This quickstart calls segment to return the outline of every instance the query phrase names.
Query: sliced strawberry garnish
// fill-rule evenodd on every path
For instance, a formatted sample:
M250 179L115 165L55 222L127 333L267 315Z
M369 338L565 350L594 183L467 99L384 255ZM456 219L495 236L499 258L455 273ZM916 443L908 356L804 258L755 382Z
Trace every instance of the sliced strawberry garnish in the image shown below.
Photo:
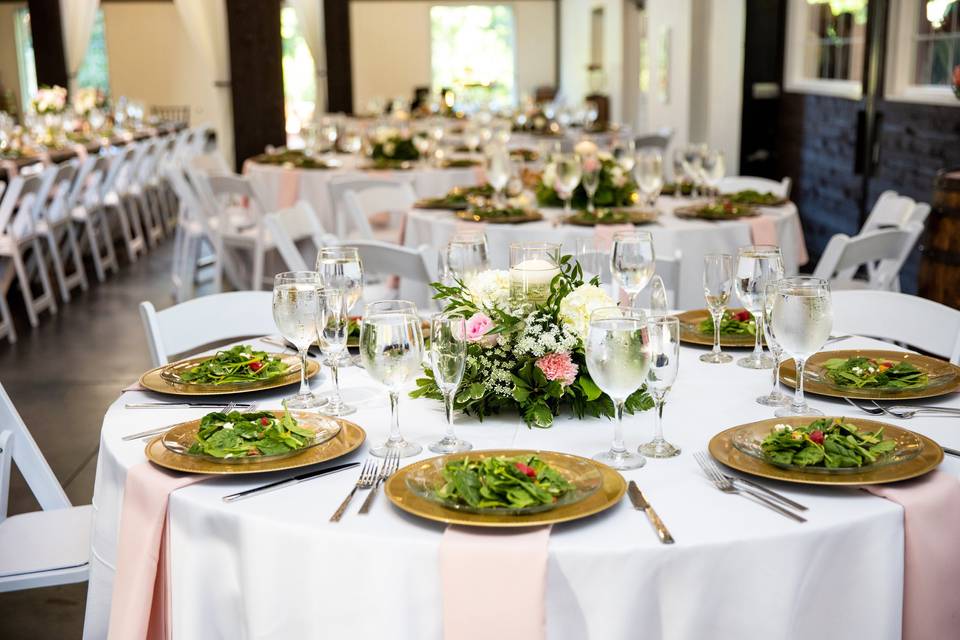
M517 468L519 470L527 476L531 478L536 478L537 474L534 469L525 464L520 462L516 462L515 465Z
M258 371L264 366L262 362L258 361L257 361L250 363L249 367L251 371L256 372Z

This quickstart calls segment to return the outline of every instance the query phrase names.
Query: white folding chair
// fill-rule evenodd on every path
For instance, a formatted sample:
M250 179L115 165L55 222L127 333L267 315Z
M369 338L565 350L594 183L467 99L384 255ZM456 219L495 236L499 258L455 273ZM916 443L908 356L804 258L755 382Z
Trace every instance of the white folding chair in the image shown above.
M397 242L404 217L417 199L412 186L408 182L379 178L371 178L351 176L330 179L329 185L330 194L336 216L336 225L335 234L342 239L348 239L352 236L364 240L380 240Z
M178 166L172 166L167 173L167 179L177 195L179 209L172 263L172 279L175 301L179 303L192 298L199 270L208 265L213 271L213 287L215 292L221 291L224 268L224 254L217 226L218 221L215 213L210 213L210 208L202 202L195 186L203 181L203 177L195 175Z
M161 139L151 139L140 143L143 149L135 170L132 175L133 179L128 188L128 192L135 200L141 216L142 226L149 247L153 248L159 245L160 241L165 237L166 231L158 195L157 172L164 144Z
M314 209L306 201L299 201L291 207L264 215L264 224L287 269L291 271L313 270L316 257L320 248L324 246L337 244L337 237L325 232Z
M833 289L863 288L878 289L888 289L899 286L899 272L920 236L923 226L914 222L902 228L882 229L868 232L852 237L842 234L835 234L827 245L813 273L814 277L830 280ZM875 264L868 280L855 280L856 273L860 266Z
M865 290L841 290L832 292L833 328L835 332L867 336L900 342L950 360L953 364L960 364L960 311L931 300L898 292Z
M77 172L76 163L72 161L49 167L43 174L49 174L49 185L46 196L35 209L35 221L37 231L46 241L55 276L64 302L70 302L70 291L78 286L85 292L88 288L88 284L85 269L70 210L70 199ZM72 266L72 271L67 271L68 263Z
M117 153L111 162L110 170L102 184L101 200L107 211L114 213L120 226L128 258L131 263L136 261L140 254L146 254L146 243L143 232L136 198L129 192L129 187L132 182L141 148L133 144Z
M83 228L83 235L81 241L86 241L98 281L104 282L108 269L116 274L119 269L111 232L102 201L102 184L110 170L111 157L106 155L88 157L79 168L68 203L73 220Z
M235 338L258 337L277 331L272 312L272 291L240 291L202 296L159 311L148 301L141 302L139 306L153 366L160 366L168 363L171 356L191 351L210 343ZM229 322L211 321L217 318L229 318Z
M721 193L734 193L745 190L754 190L762 193L767 192L783 198L789 198L792 183L790 177L785 177L779 182L767 178L747 176L730 176L720 180L718 187Z
M0 592L4 592L82 582L88 578L92 511L91 505L72 506L64 491L6 392L0 384ZM15 463L43 510L8 516L10 472Z
M387 276L395 276L399 278L399 286L395 290L388 288L382 295L413 301L419 309L431 309L435 306L429 284L436 281L435 263L431 268L430 249L426 244L415 249L375 240L357 240L342 243L343 245L357 248L363 267L365 280L368 275L381 276L381 280L388 281ZM365 295L365 302L373 301L371 296Z
M635 148L640 149L646 147L651 147L658 148L664 152L669 145L674 133L673 128L665 127L651 133L640 135L635 138Z
M12 343L16 343L16 333L6 300L6 289L4 289L0 298L0 338L5 337ZM0 283L7 282L7 274L12 272L13 266L11 261L4 259L0 261ZM0 202L2 202L2 197L6 189L6 183L0 181Z
M916 204L912 198L900 195L890 189L880 195L860 230L860 233L871 231L887 227L901 227L911 221L912 214Z

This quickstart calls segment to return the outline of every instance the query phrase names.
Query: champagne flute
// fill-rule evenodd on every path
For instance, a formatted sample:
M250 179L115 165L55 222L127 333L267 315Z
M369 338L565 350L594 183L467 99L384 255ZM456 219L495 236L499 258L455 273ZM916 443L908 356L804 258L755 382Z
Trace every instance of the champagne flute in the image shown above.
M635 308L638 296L653 276L655 269L655 257L652 236L648 231L623 231L614 234L611 256L611 272L618 285L629 295L629 305L631 309Z
M581 182L587 195L588 201L587 211L591 213L595 212L594 202L594 198L599 186L600 180L601 163L598 157L592 154L588 154L580 158L581 162Z
M564 212L569 215L571 211L572 198L576 188L580 183L582 175L582 168L580 163L576 156L569 154L562 154L557 156L556 161L556 180L555 187L556 191L564 197Z
M346 307L346 296L344 290L333 288L321 288L318 294L317 330L320 348L324 358L324 362L330 369L334 388L332 396L328 397L323 412L332 416L345 416L355 412L356 408L346 404L341 396L339 384L339 367L340 359L347 350L346 345L349 328L349 318Z
M615 307L604 307L591 313L585 348L586 367L594 383L611 398L614 404L614 438L610 449L592 457L615 469L624 470L642 467L646 461L643 455L630 452L626 449L623 439L623 410L626 399L643 385L647 378L650 355L649 337L643 314L634 310Z
M804 398L804 367L807 359L821 349L829 337L832 326L832 309L830 287L828 281L810 277L792 277L779 280L772 310L772 332L785 353L793 357L796 363L796 389L792 404L778 409L774 414L779 417L824 415L820 411L809 407Z
M775 282L783 277L783 265L779 247L771 245L753 245L739 248L736 272L736 291L745 308L753 315L755 323L755 345L752 354L737 361L738 366L754 369L768 369L774 366L773 358L764 354L762 346L764 298L767 284Z
M301 363L300 370L300 386L298 394L285 400L284 405L291 409L311 409L323 406L326 400L317 397L311 391L306 377L308 349L317 337L316 321L320 283L318 273L311 271L297 271L278 273L274 280L272 308L275 322L282 336L297 348Z
M492 144L487 146L485 151L487 163L487 178L489 183L495 190L494 201L498 207L504 206L503 191L507 184L512 173L511 159L508 151L505 146L498 144Z
M612 151L612 155L623 171L628 174L632 174L636 161L636 146L635 141L631 138L624 142L620 141L614 144Z
M636 156L633 169L635 179L645 205L654 206L663 184L662 156L659 149L647 147L640 150Z
M765 406L780 407L790 404L790 398L779 389L779 375L783 352L773 333L772 322L772 311L774 302L776 298L777 287L776 283L767 284L764 305L764 324L763 333L768 348L774 359L775 364L773 368L772 388L769 394L756 398L757 403Z
M714 193L725 174L725 165L724 156L722 152L718 150L705 150L701 160L701 175L710 192Z
M447 421L447 429L443 438L429 445L429 450L435 453L455 453L472 449L472 444L457 438L454 431L454 402L456 391L461 382L465 367L467 349L465 319L463 315L454 313L442 313L431 318L430 349L431 363L436 383L443 397Z
M679 455L680 449L664 440L662 430L662 415L666 396L671 389L677 377L679 360L679 321L677 317L660 315L648 319L646 326L649 338L649 367L647 377L647 388L654 400L655 426L654 439L638 448L640 453L653 458L666 458Z
M703 284L707 305L713 321L714 331L714 340L712 352L700 356L700 361L710 363L727 363L733 360L732 356L722 353L720 342L720 327L733 285L734 279L734 256L726 254L708 254L704 258Z
M463 282L480 272L488 269L488 249L486 236L481 232L466 232L455 234L448 243L443 254L443 263L445 267L445 275L452 281L459 280Z
M662 279L659 275L654 275L651 280L650 285L651 289L650 294L650 313L655 316L660 315L666 315L669 310L669 304L666 289Z
M363 294L363 268L358 249L349 246L320 247L316 262L316 269L322 287L342 290L345 296L346 310L349 313Z
M422 446L406 441L401 434L398 415L399 392L402 386L421 371L423 344L420 320L412 303L405 301L381 301L367 305L361 326L360 351L362 362L368 374L387 388L389 394L391 411L391 424L389 437L384 443L371 449L371 456L386 457L396 451L401 458L420 454Z

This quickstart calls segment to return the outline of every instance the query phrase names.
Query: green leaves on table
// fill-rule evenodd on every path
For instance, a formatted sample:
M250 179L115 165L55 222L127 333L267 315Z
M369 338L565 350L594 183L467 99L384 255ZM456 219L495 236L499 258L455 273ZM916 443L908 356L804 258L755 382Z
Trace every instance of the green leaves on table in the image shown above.
M823 363L826 375L835 385L844 387L878 389L886 388L896 390L924 388L929 382L928 374L907 361L894 362L863 357L852 357L850 358L832 358Z
M250 345L237 345L227 350L218 352L212 357L192 368L179 372L178 376L182 382L197 384L208 384L217 385L231 383L250 382L266 380L285 374L289 368L282 360L266 352L253 350Z
M744 335L755 336L756 328L755 322L751 314L747 311L736 311L726 310L721 320L720 327L720 333L723 335ZM700 333L707 334L712 336L714 332L714 324L712 316L708 315L707 318L699 323L697 328Z
M279 418L269 411L244 413L234 411L228 414L217 412L208 414L201 419L196 441L187 452L193 455L206 455L219 458L225 458L278 455L306 447L316 436L314 431L301 425L287 412Z
M793 427L778 424L760 445L765 458L771 463L804 467L845 468L858 467L876 463L894 451L896 444L893 439L883 439L883 427L873 432L860 430L854 425L839 418L821 418L805 426Z
M552 504L574 489L574 485L567 480L558 472L536 456L496 457L473 459L468 457L446 464L442 472L444 483L436 489L436 496L442 501L479 509L490 508L502 508L519 509Z

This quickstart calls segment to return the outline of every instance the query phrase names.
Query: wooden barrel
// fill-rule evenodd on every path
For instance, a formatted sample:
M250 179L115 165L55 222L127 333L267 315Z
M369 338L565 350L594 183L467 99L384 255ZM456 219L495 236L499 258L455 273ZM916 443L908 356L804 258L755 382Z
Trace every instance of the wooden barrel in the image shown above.
M927 219L925 232L921 244L921 264L919 280L919 293L925 297L956 308L960 309L960 168L939 171L935 180L931 214Z

